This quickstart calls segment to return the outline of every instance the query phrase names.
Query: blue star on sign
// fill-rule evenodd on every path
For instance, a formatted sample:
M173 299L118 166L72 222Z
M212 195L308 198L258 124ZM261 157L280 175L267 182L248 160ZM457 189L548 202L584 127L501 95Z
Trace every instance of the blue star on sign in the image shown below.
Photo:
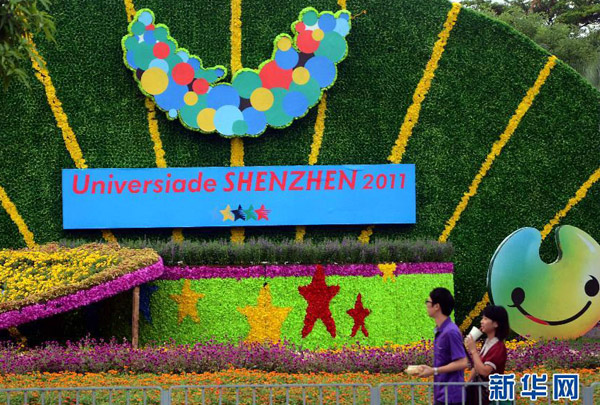
M236 210L232 210L232 214L233 213L235 218L234 221L237 221L238 219L245 220L246 218L245 214L241 206L242 205L238 205L238 209Z

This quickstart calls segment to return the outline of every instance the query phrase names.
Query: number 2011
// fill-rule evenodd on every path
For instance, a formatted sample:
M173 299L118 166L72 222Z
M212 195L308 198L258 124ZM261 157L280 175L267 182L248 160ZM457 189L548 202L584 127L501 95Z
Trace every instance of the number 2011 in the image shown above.
M394 189L396 186L396 177L399 177L400 188L403 189L405 184L405 177L406 177L404 173L398 175L394 174L390 174L388 175L384 174L380 174L376 176L367 173L362 177L366 182L362 189L373 189L373 185L378 189L383 189L387 188Z

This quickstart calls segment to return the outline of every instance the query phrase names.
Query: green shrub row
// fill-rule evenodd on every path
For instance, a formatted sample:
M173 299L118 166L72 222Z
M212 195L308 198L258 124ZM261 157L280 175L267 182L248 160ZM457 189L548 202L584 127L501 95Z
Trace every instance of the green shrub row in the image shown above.
M249 265L265 263L279 264L290 263L310 264L321 263L336 263L340 264L353 263L422 262L450 262L454 247L450 244L429 240L417 240L379 239L369 244L362 244L357 239L345 238L341 240L333 239L316 242L309 239L300 244L292 240L275 241L263 238L250 238L243 244L233 244L223 240L213 240L201 241L185 240L180 243L171 241L144 239L121 240L119 244L132 248L150 248L156 250L167 265ZM71 247L86 242L82 240L62 240L62 244Z

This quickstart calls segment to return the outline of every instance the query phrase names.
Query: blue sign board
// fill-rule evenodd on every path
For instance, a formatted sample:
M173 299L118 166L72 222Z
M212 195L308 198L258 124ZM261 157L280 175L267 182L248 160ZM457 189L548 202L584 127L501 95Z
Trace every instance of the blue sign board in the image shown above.
M416 221L415 180L415 167L409 164L393 165L377 165L226 167L130 169L63 169L62 178L63 206L63 229L89 229L203 227L351 224L410 224Z

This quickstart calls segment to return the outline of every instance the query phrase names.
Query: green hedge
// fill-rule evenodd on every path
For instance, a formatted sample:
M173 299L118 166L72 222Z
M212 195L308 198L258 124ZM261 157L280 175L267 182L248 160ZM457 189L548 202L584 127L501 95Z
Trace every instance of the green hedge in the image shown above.
M506 25L463 8L454 27L402 162L417 164L417 224L413 226L377 226L372 238L436 239L489 152L549 56L544 51ZM555 68L530 109L473 197L449 239L454 245L457 317L460 321L484 293L486 268L496 247L511 231L528 225L541 229L567 202L598 166L600 94L561 61ZM348 7L353 13L368 12L353 20L348 57L339 65L338 80L327 96L327 121L318 164L385 163L451 4L441 0L404 0L388 3L349 0ZM37 41L89 167L153 167L155 162L143 98L122 61L120 41L128 25L123 4L117 1L108 12L103 4L63 0L51 6L58 30L56 45ZM40 85L35 79L31 93L15 85L0 95L1 148L0 181L39 243L68 238L100 239L99 232L62 232L61 227L60 169L73 167ZM203 58L205 65L230 64L230 2L165 2L135 0L135 7L151 7L181 44ZM242 64L254 68L271 53L273 36L288 30L300 10L306 6L334 10L338 7L336 0L290 1L275 5L259 0L242 1ZM285 130L269 130L258 139L245 140L245 165L307 164L317 108ZM230 140L190 132L158 113L158 123L169 166L224 166L229 164ZM600 240L600 224L596 219L599 186L594 186L582 203L575 207L562 222L578 226ZM22 237L4 211L0 213L0 247L23 247ZM362 227L307 227L307 236L317 240L330 237L357 237ZM294 227L247 229L247 235L283 240L293 238ZM227 239L229 230L184 230L187 239ZM170 230L114 232L117 237L170 237ZM543 257L550 258L557 252L550 237L543 245Z
M450 262L453 251L451 243L441 243L437 241L415 240L381 239L369 244L362 244L356 238L339 240L333 239L316 243L309 239L300 244L291 239L277 242L263 238L250 238L243 244L235 244L222 240L196 241L185 240L181 242L158 240L121 240L119 245L137 249L148 248L156 250L166 265L248 265L266 263L280 264L289 263L313 264L320 263L374 263L407 262ZM71 247L86 243L81 240L62 240L62 244Z

